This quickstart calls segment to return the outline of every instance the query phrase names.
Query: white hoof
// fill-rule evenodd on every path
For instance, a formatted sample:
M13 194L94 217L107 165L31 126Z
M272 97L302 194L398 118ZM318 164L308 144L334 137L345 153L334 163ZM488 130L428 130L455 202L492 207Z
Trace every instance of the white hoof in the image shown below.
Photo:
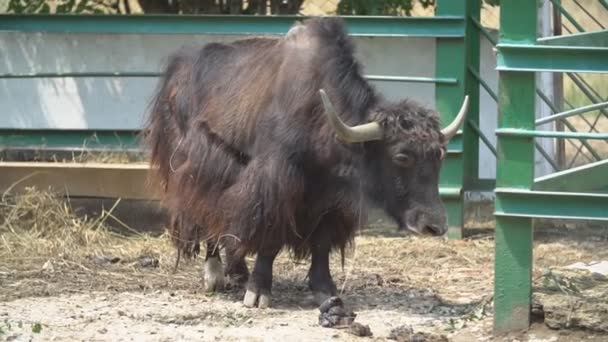
M224 289L224 277L223 266L221 260L217 257L211 257L205 261L204 266L204 278L205 290L208 292L216 292L220 291Z
M264 294L258 294L252 291L247 290L244 297L243 302L245 306L250 307L257 307L261 309L269 308L271 305L271 300L270 295Z

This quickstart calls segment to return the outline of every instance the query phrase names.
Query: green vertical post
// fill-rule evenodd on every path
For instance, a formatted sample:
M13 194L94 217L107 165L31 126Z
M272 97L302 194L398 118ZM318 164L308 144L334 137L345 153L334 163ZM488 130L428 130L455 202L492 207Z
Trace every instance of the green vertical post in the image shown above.
M435 77L449 77L458 79L458 84L436 84L435 92L436 106L441 116L442 122L445 124L452 121L461 106L465 89L465 40L461 38L436 38L436 62ZM448 212L448 238L457 239L462 237L464 205L463 194L463 140L461 135L457 135L450 144L448 155L442 169L440 180L440 187L460 190L458 196L441 197ZM466 17L466 1L438 0L436 14Z
M533 235L532 218L502 216L496 216L494 300L495 298L494 333L500 333L528 328L530 321L531 283ZM535 72L523 72L501 71L499 75L499 128L516 128L533 130L535 126ZM503 188L531 189L534 178L534 146L532 137L510 136L499 135L497 141L497 167L496 186ZM535 44L537 31L537 2L528 0L512 0L501 2L500 35L501 43ZM501 195L496 193L496 206L501 207Z
M467 121L472 121L479 128L479 83L472 72L468 70L474 70L479 76L480 72L480 33L475 24L475 21L480 22L481 1L477 0L466 0L466 7L465 48L466 63L465 92L470 98L470 104L467 116ZM479 188L479 138L473 127L466 122L463 126L464 171L464 177L463 182L465 189Z

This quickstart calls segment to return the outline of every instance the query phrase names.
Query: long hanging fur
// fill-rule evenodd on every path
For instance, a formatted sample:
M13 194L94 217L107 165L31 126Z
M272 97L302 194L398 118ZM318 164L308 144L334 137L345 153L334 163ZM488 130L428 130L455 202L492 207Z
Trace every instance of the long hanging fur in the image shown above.
M350 125L369 121L367 114L377 101L374 90L364 79L354 55L354 48L340 18L309 19L295 26L284 38L255 38L226 43L212 43L199 47L186 47L170 56L152 103L144 131L146 144L151 154L151 163L156 179L163 189L163 200L172 218L171 233L173 241L185 256L196 252L201 240L232 238L239 241L236 253L240 255L289 247L297 257L308 256L311 244L320 239L330 239L332 246L342 251L351 242L362 213L359 165L361 160L360 146L346 147L335 140L333 131L326 120L318 93L319 88L326 89L343 119Z

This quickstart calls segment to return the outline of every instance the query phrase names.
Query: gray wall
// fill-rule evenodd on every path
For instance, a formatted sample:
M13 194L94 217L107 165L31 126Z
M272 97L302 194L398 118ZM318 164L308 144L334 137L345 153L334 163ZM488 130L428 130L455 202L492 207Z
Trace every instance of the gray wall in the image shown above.
M144 113L156 82L156 78L47 78L43 79L0 79L0 128L106 129L137 129L141 126ZM90 71L157 71L165 56L183 44L213 41L228 41L241 37L233 36L152 35L116 34L61 34L2 32L0 38L0 73L63 72ZM435 66L435 40L426 38L400 38L354 37L359 56L367 74L381 75L433 77ZM395 99L406 96L415 98L427 105L435 106L434 84L385 82L372 82L389 98ZM493 131L496 126L496 102L481 89L481 127L490 140L495 141ZM495 68L495 56L488 41L482 35L481 76L496 91L497 75ZM495 174L495 161L493 155L480 143L480 165L479 170L481 178L493 178Z

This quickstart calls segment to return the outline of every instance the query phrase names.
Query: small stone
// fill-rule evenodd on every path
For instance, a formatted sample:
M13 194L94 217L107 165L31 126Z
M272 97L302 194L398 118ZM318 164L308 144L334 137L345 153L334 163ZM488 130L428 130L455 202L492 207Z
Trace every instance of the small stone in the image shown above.
M42 267L43 270L51 273L54 272L54 268L53 264L51 260L47 260Z
M96 255L92 257L94 264L101 265L105 265L112 264L116 263L120 261L120 259L121 258L104 255Z
M159 260L153 257L145 256L143 256L139 258L139 263L141 267L150 267L154 268L158 267L159 263Z
M102 328L97 331L101 334L103 334L107 333L108 330L106 328Z
M350 325L348 330L346 331L349 333L356 336L363 337L370 337L373 335L368 325L363 325L359 323L355 322Z

